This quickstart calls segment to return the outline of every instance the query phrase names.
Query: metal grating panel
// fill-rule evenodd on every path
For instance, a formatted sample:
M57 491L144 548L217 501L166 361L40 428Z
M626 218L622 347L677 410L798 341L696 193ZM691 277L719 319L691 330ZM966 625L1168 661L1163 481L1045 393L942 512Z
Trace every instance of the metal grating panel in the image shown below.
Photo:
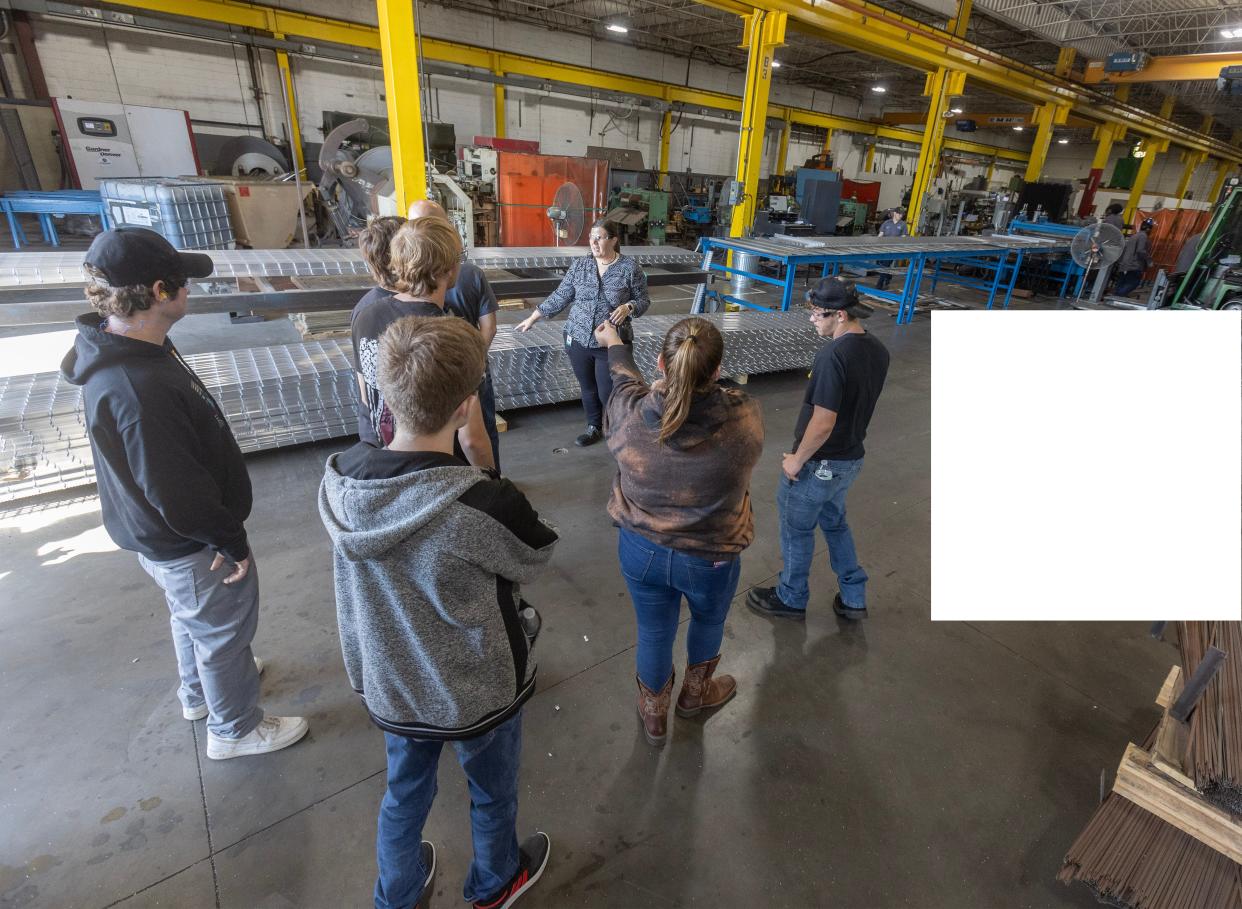
M205 250L215 265L213 275L205 281L245 278L318 278L340 276L360 277L359 287L369 286L371 278L357 249L292 250ZM85 283L86 278L82 271L85 251L70 252L38 252L0 253L0 287L30 287ZM502 247L469 249L469 261L486 270L504 270L542 268L568 268L574 260L590 254L588 247L565 247L558 249L542 247ZM670 246L628 247L623 251L644 266L673 264L695 267L700 257L692 251Z
M250 452L356 434L356 386L349 342L324 341L193 355L185 359L222 406L243 451ZM0 378L0 503L94 482L91 454L82 413L81 388L66 383L57 372ZM579 391L564 349L563 324L543 322L524 334L505 327L498 332L489 355L499 409L506 410L578 399ZM726 337L725 375L751 374L807 368L822 343L803 313L729 313L704 316L718 325ZM664 334L684 315L658 315L636 320L634 345L637 364L651 377Z

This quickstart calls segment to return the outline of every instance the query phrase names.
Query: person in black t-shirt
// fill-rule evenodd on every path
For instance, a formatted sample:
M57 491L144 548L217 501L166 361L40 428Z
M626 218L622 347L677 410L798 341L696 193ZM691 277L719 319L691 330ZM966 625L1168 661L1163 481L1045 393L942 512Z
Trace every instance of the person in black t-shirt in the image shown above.
M398 293L394 288L396 280L392 273L390 248L392 238L407 219L397 216L383 216L371 219L358 238L359 250L367 267L376 283L357 303L351 313L351 337L355 365L360 363L357 332L353 330L358 316L373 303L390 299ZM360 439L376 444L367 391L367 384L361 372L361 366L356 366L356 376L359 392L357 404L357 410Z
M439 317L447 314L445 297L456 281L463 254L460 238L446 219L425 217L408 220L398 229L390 244L394 296L375 299L356 310L351 330L356 360L361 407L366 410L359 422L359 439L377 447L385 447L393 438L394 424L391 410L386 406L377 379L379 339L393 322L410 315ZM494 468L495 463L479 405L475 400L467 424L459 430L457 438L463 455L474 466Z
M859 301L854 285L835 277L823 279L807 296L811 320L820 336L831 339L817 354L796 425L793 453L784 454L777 498L783 566L779 587L751 589L747 605L763 615L803 619L809 598L808 580L814 551L816 527L822 531L829 546L830 563L840 586L832 607L839 617L854 620L866 617L865 585L868 578L858 562L854 541L845 517L846 494L862 467L865 434L886 378L890 356L883 344L865 330L860 322L874 311Z

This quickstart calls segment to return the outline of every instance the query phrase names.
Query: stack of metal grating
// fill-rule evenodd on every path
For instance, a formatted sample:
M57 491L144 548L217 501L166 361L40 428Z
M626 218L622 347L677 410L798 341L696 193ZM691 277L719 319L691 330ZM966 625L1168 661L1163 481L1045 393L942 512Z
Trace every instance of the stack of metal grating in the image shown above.
M249 452L351 435L356 432L356 389L349 343L325 341L194 355L185 358L222 406L243 451ZM63 381L57 372L0 378L0 503L93 483L91 454L83 418L80 389ZM562 325L542 323L524 335L502 327L489 354L499 409L504 410L578 399L579 390L565 353ZM704 316L717 324L726 336L725 375L752 374L808 368L821 342L801 313L733 313ZM667 330L684 315L648 316L635 321L635 356L641 368L652 377L660 344Z

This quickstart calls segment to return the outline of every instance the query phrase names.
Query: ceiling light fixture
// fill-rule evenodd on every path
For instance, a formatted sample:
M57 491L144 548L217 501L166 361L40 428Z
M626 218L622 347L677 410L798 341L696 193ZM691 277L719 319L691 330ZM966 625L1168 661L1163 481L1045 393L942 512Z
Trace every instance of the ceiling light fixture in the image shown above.
M1065 145L1069 144L1069 139L1067 138L1062 138L1057 140L1058 144Z
M877 86L872 86L871 91L878 93L884 93L887 91L886 87L879 85L875 85Z
M628 33L628 27L613 23L606 26L607 30L615 33L622 34Z
M1013 129L1015 131L1022 132L1024 128L1023 126L1014 126Z
M781 63L777 60L773 60L771 66L772 64L772 68L779 68L781 67Z
M964 112L962 108L958 107L953 107L955 108L951 108L951 113L959 115Z
M1227 39L1242 37L1242 28L1237 28L1235 29L1224 29L1220 31L1221 36Z

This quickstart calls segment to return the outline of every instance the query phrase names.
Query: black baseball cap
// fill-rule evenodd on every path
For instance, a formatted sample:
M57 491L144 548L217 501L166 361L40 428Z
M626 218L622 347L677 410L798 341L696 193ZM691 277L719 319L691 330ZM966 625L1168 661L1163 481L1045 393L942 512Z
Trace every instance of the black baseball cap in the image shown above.
M828 277L820 280L815 287L807 292L806 301L811 307L831 311L842 310L853 317L861 319L869 317L875 310L860 301L854 284L837 277Z
M154 231L140 227L121 227L103 232L94 239L85 256L85 263L101 271L109 284L113 286L153 285L158 280L201 278L209 276L215 268L212 259L204 254L177 251L165 237Z

